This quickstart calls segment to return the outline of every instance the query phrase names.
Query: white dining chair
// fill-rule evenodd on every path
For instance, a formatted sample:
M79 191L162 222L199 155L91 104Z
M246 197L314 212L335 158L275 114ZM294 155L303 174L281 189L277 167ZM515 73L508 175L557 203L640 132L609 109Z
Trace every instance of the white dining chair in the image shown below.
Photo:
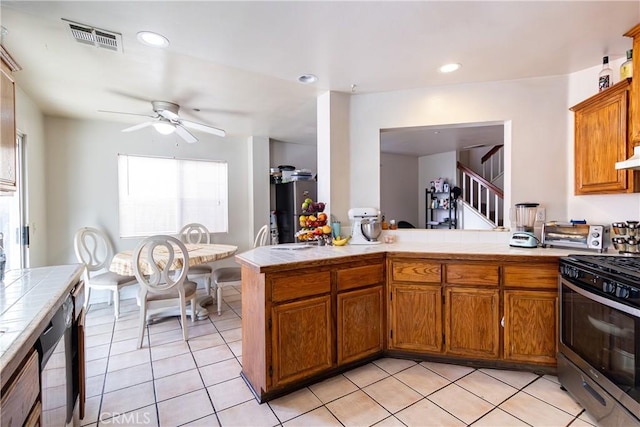
M203 243L207 244L211 243L210 231L204 225L197 223L191 223L184 226L179 233L179 238L183 243L194 244ZM213 271L213 267L208 264L198 264L190 267L189 276L189 280L198 279L202 278L207 295L210 295L211 291L211 279Z
M221 315L222 299L222 290L223 286L236 282L241 282L241 267L222 267L214 270L212 277L213 288L214 288L216 294L217 308L218 315ZM269 237L269 225L263 225L256 235L253 246L254 248L266 245Z
M188 340L188 328L186 320L186 309L187 301L190 301L191 314L191 322L195 322L196 312L196 295L197 283L186 279L189 271L187 248L181 241L174 237L166 235L156 235L144 239L136 247L133 254L134 269L135 275L140 284L140 290L138 296L138 303L140 308L138 348L141 348L148 319L157 312L179 305L184 342ZM175 260L181 261L179 268L174 268Z
M113 247L106 233L99 229L91 227L82 227L76 233L74 237L74 249L77 260L85 266L83 274L86 291L85 308L88 308L92 289L105 290L109 290L109 305L111 305L113 300L115 318L119 319L120 303L119 292L121 288L138 283L135 277L122 275L112 272L108 270L112 261L114 254Z

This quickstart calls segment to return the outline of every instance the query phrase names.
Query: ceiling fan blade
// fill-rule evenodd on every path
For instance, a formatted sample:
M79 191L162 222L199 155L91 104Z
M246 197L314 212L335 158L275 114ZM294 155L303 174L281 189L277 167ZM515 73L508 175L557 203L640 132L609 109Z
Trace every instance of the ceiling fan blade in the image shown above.
M181 120L180 123L185 126L190 128L222 137L226 136L226 132L224 130L220 129L210 126L190 121L186 120Z
M129 132L137 130L153 125L156 122L152 121L148 121L133 126L128 128L123 129L122 132Z
M166 109L164 110L159 110L157 111L159 115L173 122L179 121L180 119L178 115L171 111Z
M187 143L194 143L198 141L198 139L182 126L178 124L175 125L176 132L179 136L183 138Z
M157 116L150 115L146 114L133 113L116 111L102 110L97 110L98 112L107 113L123 114L128 115L140 116L145 117L156 118Z

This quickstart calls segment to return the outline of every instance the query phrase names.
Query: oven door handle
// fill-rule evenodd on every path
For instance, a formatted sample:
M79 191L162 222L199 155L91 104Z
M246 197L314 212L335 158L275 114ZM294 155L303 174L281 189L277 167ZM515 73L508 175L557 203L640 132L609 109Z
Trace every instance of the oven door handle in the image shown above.
M615 301L590 292L572 283L565 279L562 279L561 284L569 288L579 294L589 299L636 317L640 317L640 309L633 308Z

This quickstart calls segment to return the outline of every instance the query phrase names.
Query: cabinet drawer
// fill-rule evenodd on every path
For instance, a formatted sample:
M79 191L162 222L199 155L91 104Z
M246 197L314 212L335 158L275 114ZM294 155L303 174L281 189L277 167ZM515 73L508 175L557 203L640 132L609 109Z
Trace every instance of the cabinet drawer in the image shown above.
M37 399L40 391L38 353L33 349L31 353L25 360L24 364L20 367L16 378L3 391L0 405L1 421L1 426L21 426L30 414L32 406Z
M272 279L272 302L278 302L330 292L331 288L331 274L329 271L317 272L314 273L301 270L300 274L283 277L277 277Z
M556 289L558 286L558 266L553 264L545 265L534 265L508 265L504 266L504 285L509 287L530 288L535 288Z
M470 264L447 264L446 269L445 282L452 284L471 285L493 285L497 286L499 283L499 269L498 265Z
M418 260L414 261L393 261L391 265L392 273L392 280L395 281L440 283L441 279L441 270L442 268L440 263L421 261Z
M374 265L371 265L346 269L337 270L337 287L338 291L346 290L369 285L380 283L384 281L384 268L382 264L378 264Z

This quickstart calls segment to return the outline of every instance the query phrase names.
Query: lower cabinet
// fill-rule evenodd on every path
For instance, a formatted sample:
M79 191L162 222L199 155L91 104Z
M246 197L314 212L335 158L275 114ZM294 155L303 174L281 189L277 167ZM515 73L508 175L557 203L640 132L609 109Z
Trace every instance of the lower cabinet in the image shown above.
M558 297L557 292L539 291L504 290L504 355L505 359L517 362L527 362L551 364L556 364L557 344L557 330L556 325Z
M384 339L383 316L383 285L378 285L373 287L340 293L337 296L337 364L340 365L359 360L371 355L382 352Z
M445 352L449 354L478 358L497 358L499 354L500 333L499 322L499 289L479 289L463 287L448 287L445 291Z
M367 256L359 256L333 263L320 260L317 264L309 263L303 267L272 270L264 274L248 265L242 265L243 376L260 401L265 401L294 389L304 383L355 365L383 353L385 345L385 325L384 284L385 272L384 253Z
M0 424L2 427L25 426L34 426L39 425L41 413L41 407L39 398L40 394L39 367L39 359L37 351L32 348L18 369L14 377L2 391L2 395L0 403Z
M331 306L330 295L282 304L273 307L272 314L272 383L275 388L313 375L328 369L332 367L332 350L333 336L331 322Z
M423 351L439 353L442 351L443 337L442 314L442 293L440 285L398 284L390 284L390 301L389 324L390 331L389 348L397 350L418 351Z

